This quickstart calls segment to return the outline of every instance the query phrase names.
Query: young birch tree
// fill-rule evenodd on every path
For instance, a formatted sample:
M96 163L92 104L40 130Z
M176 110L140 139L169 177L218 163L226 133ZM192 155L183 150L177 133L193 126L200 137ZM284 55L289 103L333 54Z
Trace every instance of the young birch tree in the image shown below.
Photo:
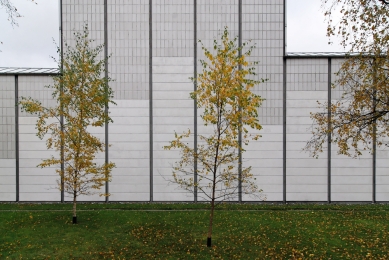
M388 21L389 15L389 7L385 1L373 0L323 0L323 4L326 9L325 14L328 19L327 36L339 36L344 48L349 49L350 55L346 58L337 74L338 78L333 87L343 91L342 99L329 103L319 104L324 112L312 113L311 117L314 121L312 138L307 143L305 149L311 151L312 155L317 157L328 137L329 132L332 136L330 140L338 145L340 154L356 157L366 150L374 151L375 144L380 145L385 143L384 139L389 136L388 116L389 110L389 80L388 76L389 62L389 25ZM340 14L338 20L336 14Z
M57 106L48 108L43 106L38 100L23 97L20 103L22 110L32 114L36 114L39 118L36 124L38 137L42 139L45 135L49 136L46 142L47 149L53 149L59 152L58 157L52 157L44 160L37 166L42 168L61 164L61 147L63 151L64 171L56 170L63 182L64 191L73 197L73 224L77 223L76 205L78 196L94 194L111 178L110 173L115 164L111 162L98 165L94 160L97 154L105 151L105 144L90 132L91 127L101 127L112 121L104 109L109 103L113 104L113 93L108 84L111 79L103 77L105 68L105 61L97 59L102 50L102 45L95 48L90 47L92 40L88 39L88 28L86 24L83 33L74 33L76 43L74 48L65 44L66 50L63 55L63 60L59 62L60 73L53 77L54 84L46 87L53 89L52 97L57 101ZM63 186L59 183L60 190ZM64 120L62 124L61 116Z
M253 194L260 191L255 183L250 167L242 168L242 174L238 173L238 166L239 152L245 152L238 139L239 130L243 132L242 141L246 146L250 139L258 140L259 134L249 135L248 127L257 130L261 129L258 119L258 108L264 99L252 92L252 88L265 80L254 80L256 75L253 64L246 61L254 46L250 46L242 56L238 55L244 46L246 48L247 42L240 48L237 43L237 38L230 40L227 28L221 36L221 44L214 40L214 54L203 46L204 51L207 61L201 61L203 72L194 79L197 83L197 90L191 93L191 98L197 100L197 106L204 112L201 116L204 126L213 126L213 133L208 135L198 135L200 141L197 147L197 151L183 140L191 136L190 130L180 135L176 133L175 138L165 149L180 149L181 161L176 162L173 168L173 182L177 184L182 188L191 192L198 190L202 197L210 201L210 213L207 246L211 246L211 242L215 201L230 200L238 195L238 186L240 181L244 193ZM196 160L199 165L196 173L193 167ZM193 177L197 173L197 182Z
M320 104L325 112L312 113L311 117L314 121L312 138L307 144L305 149L310 151L313 156L317 157L328 137L329 132L332 136L331 141L335 143L339 148L338 153L353 157L357 157L361 155L363 151L372 151L374 142L379 146L385 144L385 140L389 135L389 119L387 114L389 113L389 93L388 78L389 74L385 71L389 61L387 58L378 58L358 56L351 59L342 64L342 67L338 74L339 78L336 82L336 86L343 89L343 94L340 100L334 101L330 105L330 118L327 113L328 103Z

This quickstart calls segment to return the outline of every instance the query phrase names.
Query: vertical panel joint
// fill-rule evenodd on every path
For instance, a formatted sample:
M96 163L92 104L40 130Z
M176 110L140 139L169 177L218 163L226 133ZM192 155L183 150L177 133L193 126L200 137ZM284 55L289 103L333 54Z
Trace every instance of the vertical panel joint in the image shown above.
M153 91L152 70L152 54L153 56L152 49L152 0L149 0L149 164L150 170L149 174L150 182L149 181L150 189L150 202L153 202Z
M108 7L107 0L104 0L104 50L105 72L105 76L106 84L108 84L109 71L108 54ZM105 124L105 142L106 146L105 147L105 164L109 164L109 152L108 125L108 120L107 118ZM105 186L105 192L106 196L105 198L105 202L109 203L109 183L110 182L106 181ZM106 101L105 108L105 114L106 118L108 117L108 101ZM108 89L105 94L108 95ZM105 100L108 100L108 96L107 99Z
M330 131L329 132L328 130L327 137L327 202L331 204L331 159L331 145L332 139L331 141L332 136ZM328 101L327 99L328 115L327 119L328 127L327 125L329 131L331 128L332 127L331 122L331 116L332 118L331 109L331 103L332 99L331 92L332 88L331 87L332 77L331 73L332 73L331 65L332 67L332 62L331 58L328 58Z
M194 54L193 52L194 58L194 91L198 90L197 89L197 0L194 0ZM197 134L198 136L197 127L197 101L195 97L194 102L194 151L196 155L197 155L197 143L198 139ZM198 170L198 163L197 156L194 159L194 183L197 183L198 179L197 168ZM198 195L197 184L194 188L194 202L196 203L198 200Z
M20 202L19 193L20 193L19 188L20 183L19 174L19 102L18 98L19 92L18 75L15 75L14 81L15 85L15 136L15 157L16 161L15 165L16 185L15 184L16 192L16 199L15 197L16 202Z

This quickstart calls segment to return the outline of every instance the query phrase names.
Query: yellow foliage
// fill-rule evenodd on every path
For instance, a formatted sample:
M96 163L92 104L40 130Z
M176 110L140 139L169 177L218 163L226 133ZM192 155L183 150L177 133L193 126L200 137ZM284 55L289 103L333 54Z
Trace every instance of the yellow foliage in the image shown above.
M389 123L388 119L389 105L388 101L389 91L388 71L389 65L389 54L388 50L389 38L389 30L388 23L382 23L389 15L389 8L382 1L370 0L323 0L324 4L328 6L325 14L329 18L328 29L328 36L338 35L341 39L343 46L351 52L337 73L338 78L333 86L337 88L343 92L341 99L333 101L329 104L319 104L324 112L312 113L311 117L314 121L313 136L304 149L311 151L313 156L318 156L327 140L329 132L331 135L331 141L337 144L340 154L356 157L361 155L364 150L373 150L373 143L380 145L384 144L384 140L378 140L389 135ZM339 21L331 21L337 9L343 14Z
M260 192L251 173L251 167L242 168L239 174L239 154L245 152L239 141L239 134L243 132L242 144L248 144L249 139L257 140L261 135L249 135L247 129L243 126L249 126L253 129L258 130L262 128L259 123L257 110L263 100L260 96L253 93L252 88L265 80L258 79L253 67L254 63L250 63L245 60L250 54L254 46L249 47L245 54L240 54L247 43L242 46L237 46L237 37L231 41L226 27L221 38L221 44L215 41L213 46L216 53L212 54L204 45L203 48L207 61L201 61L204 70L193 80L197 85L197 89L190 94L191 98L197 101L197 106L205 111L201 116L204 126L213 126L213 133L207 136L198 135L199 143L194 149L181 139L190 137L190 130L179 135L175 132L175 139L164 149L180 149L181 159L173 167L173 182L177 184L182 188L191 192L199 192L201 197L211 202L210 222L209 227L207 245L211 246L213 216L215 201L230 200L238 195L240 184L243 193L256 195ZM193 167L197 164L198 168Z
M58 156L45 159L37 166L46 167L64 164L64 170L58 169L56 170L60 177L63 184L59 183L59 188L70 194L75 202L78 195L88 195L101 188L111 177L110 173L115 164L111 162L98 165L94 160L96 155L105 151L105 143L88 131L89 127L100 127L112 121L104 108L112 103L113 93L108 84L111 79L100 76L104 74L104 60L97 61L97 57L102 50L102 45L92 49L88 37L88 29L86 25L83 34L75 32L76 44L75 48L65 45L66 49L62 62L63 70L60 63L61 74L53 77L54 84L47 87L53 89L53 97L57 102L56 107L46 108L38 101L31 98L22 98L20 103L22 110L32 114L36 114L39 118L36 124L38 137L42 138L46 135L50 136L46 143L48 149L54 149L58 152Z
M214 46L215 54L203 46L204 51L207 61L201 61L204 69L193 81L197 83L197 90L191 93L191 97L197 101L198 108L202 108L204 112L201 116L204 125L213 126L213 134L207 136L199 135L199 143L196 149L188 145L183 139L190 137L190 131L185 132L180 135L176 133L175 138L165 149L179 149L181 153L181 160L174 165L173 170L174 181L182 188L193 192L195 187L209 200L221 200L230 199L237 195L237 186L239 181L244 184L244 193L255 193L258 189L255 183L251 181L250 167L242 169L243 174L239 177L238 164L239 152L245 152L238 140L239 131L244 133L242 143L247 145L250 139L257 140L261 135L250 135L244 126L248 126L253 129L258 130L262 128L259 123L257 110L263 100L260 96L253 93L252 88L265 80L258 79L253 67L254 63L246 61L254 46L247 47L245 42L247 51L240 55L244 48L237 45L237 38L231 40L226 28L222 35L220 44L215 41ZM196 183L193 178L195 173L193 167L195 160L199 166L196 173L198 178Z

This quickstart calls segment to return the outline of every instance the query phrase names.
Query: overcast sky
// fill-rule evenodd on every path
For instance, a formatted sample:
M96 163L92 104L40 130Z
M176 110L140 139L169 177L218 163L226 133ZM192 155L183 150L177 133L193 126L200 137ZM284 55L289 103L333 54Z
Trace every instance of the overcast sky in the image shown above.
M0 42L4 42L0 46L0 67L29 67L48 68L57 67L56 63L51 58L51 56L56 56L57 47L53 42L53 38L57 44L59 41L59 1L55 0L36 0L37 4L27 0L11 0L17 8L19 13L24 17L17 18L18 26L12 27L8 19L5 9L0 9Z
M0 42L4 42L0 47L0 67L24 67L47 68L53 68L57 67L56 63L52 60L51 56L57 57L56 46L53 41L59 43L59 0L36 0L37 4L32 3L28 0L12 0L19 12L23 17L17 19L19 26L12 27L7 20L7 15L4 9L0 9ZM340 52L344 50L337 44L328 45L328 40L325 35L326 33L326 27L322 10L320 8L321 0L287 0L287 52Z

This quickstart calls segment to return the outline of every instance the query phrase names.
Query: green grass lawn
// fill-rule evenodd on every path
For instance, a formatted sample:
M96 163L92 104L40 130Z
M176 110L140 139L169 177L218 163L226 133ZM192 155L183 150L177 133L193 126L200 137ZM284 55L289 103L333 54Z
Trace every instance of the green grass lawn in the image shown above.
M0 259L148 259L152 258L167 259L211 259L215 258L228 259L341 259L389 259L389 205L269 205L227 204L221 205L215 213L213 248L206 248L206 238L209 214L205 204L110 204L79 204L78 225L72 225L71 204L0 204Z

